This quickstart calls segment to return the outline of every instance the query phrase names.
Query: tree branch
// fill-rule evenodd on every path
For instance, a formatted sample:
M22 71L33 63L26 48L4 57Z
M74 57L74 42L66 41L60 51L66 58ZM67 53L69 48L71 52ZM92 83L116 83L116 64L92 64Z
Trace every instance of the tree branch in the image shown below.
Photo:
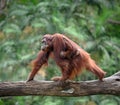
M120 25L120 21L114 20L109 19L108 22L112 24L116 24Z
M6 5L6 0L0 0L0 10L4 9Z
M39 82L35 81L27 82L29 83L23 82L6 82L0 83L0 97L7 96L23 96L34 95L57 96L83 96L90 95L103 94L120 95L120 72L118 72L113 75L109 77L105 78L103 82L97 81L99 80L86 81L78 82L72 81L67 82L63 85L62 86L58 85L58 82L48 81L41 81Z

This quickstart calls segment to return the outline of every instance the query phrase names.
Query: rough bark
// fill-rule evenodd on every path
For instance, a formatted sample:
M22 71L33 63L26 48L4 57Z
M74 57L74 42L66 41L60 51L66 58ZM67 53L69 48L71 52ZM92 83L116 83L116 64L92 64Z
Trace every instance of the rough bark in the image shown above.
M48 81L39 81L24 82L4 82L0 83L0 97L9 96L24 96L33 95L38 96L36 95L47 96L83 96L90 95L103 94L120 95L120 72L117 73L109 77L106 78L105 77L103 82L97 81L99 80L85 81L77 82L73 81L69 81L65 83L61 86L62 85L58 85L58 82Z

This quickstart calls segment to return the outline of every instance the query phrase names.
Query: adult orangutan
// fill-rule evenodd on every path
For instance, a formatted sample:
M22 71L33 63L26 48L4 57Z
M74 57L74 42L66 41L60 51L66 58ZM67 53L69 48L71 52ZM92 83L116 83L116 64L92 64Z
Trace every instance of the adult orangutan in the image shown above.
M41 50L38 54L37 58L33 61L33 66L34 66L29 76L27 81L29 81L33 80L35 75L42 66L47 64L49 57L51 57L55 60L56 64L60 67L62 74L62 76L60 77L53 77L52 80L55 81L61 81L61 82L69 79L71 80L75 78L78 74L80 74L83 69L86 69L90 71L100 78L98 79L102 81L103 78L106 73L102 69L97 66L95 62L86 51L81 48L74 42L65 36L61 34L55 33L57 34L49 35L51 34L44 35L42 42L43 46L42 44Z

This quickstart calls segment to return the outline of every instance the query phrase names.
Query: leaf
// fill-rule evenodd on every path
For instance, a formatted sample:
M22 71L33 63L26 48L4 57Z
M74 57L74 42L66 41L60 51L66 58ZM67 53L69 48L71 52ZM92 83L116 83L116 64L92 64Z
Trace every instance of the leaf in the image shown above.
M9 24L5 26L3 30L3 32L7 33L5 34L14 33L21 34L21 30L19 26L15 24Z
M98 48L103 52L104 52L104 55L107 60L110 60L110 58L109 54L107 50L104 46L100 45L99 46Z
M0 99L0 105L5 105L3 101Z
M118 105L116 101L112 99L106 99L102 100L99 104L100 105Z
M16 15L20 16L25 15L29 12L25 10L22 10L18 9L20 10L15 10L10 13L10 16L15 16Z

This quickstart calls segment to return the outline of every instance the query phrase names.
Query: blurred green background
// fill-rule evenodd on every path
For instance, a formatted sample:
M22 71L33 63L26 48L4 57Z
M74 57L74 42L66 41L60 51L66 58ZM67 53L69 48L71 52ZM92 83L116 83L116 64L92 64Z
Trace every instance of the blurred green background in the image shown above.
M62 33L66 35L81 46L84 49L91 54L91 56L100 66L103 70L107 72L106 76L110 76L120 70L120 0L0 0L0 82L11 81L25 81L30 73L31 69L30 63L33 58L34 60L37 54L40 49L41 41L42 36L47 33L51 34L58 33ZM0 98L0 105L120 105L120 96L104 95L91 95L93 96L75 97L61 97L39 96L13 97ZM52 77L56 75L60 75L61 74L56 65L54 61L50 59L49 66L46 70L42 69L35 78L37 79L48 80ZM83 81L88 80L95 79L97 77L87 71L85 71L75 80ZM5 6L3 1L7 1Z

